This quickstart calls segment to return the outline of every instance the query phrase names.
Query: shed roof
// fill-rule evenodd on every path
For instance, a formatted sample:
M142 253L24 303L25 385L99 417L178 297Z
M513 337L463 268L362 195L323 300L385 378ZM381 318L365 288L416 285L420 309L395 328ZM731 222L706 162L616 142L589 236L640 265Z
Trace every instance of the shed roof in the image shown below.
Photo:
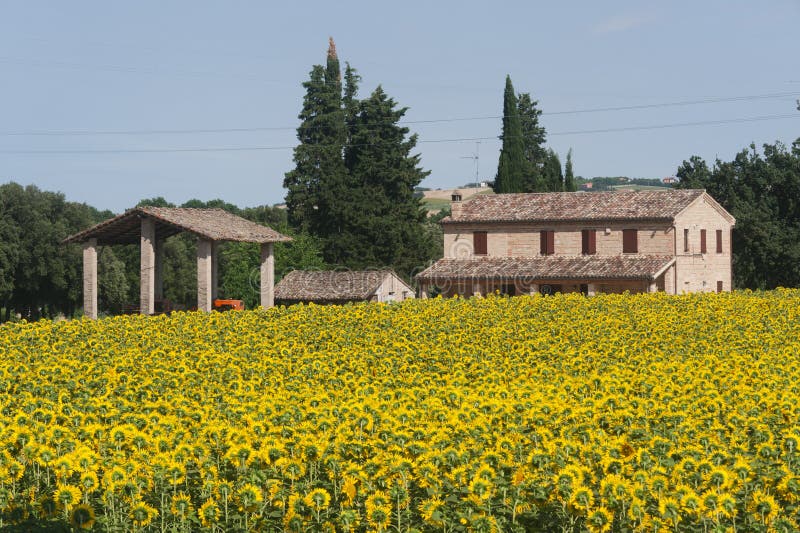
M523 282L533 282L540 280L653 280L674 262L674 258L666 256L599 256L595 255L575 256L558 256L553 255L536 257L488 257L465 259L441 259L416 276L419 281L435 284L443 284L457 280L477 279L482 280L511 280Z
M141 218L151 218L155 220L157 238L164 238L185 231L213 241L233 241L261 243L291 241L290 237L281 234L268 227L255 223L221 209L145 207L135 207L126 212L66 238L63 242L81 242L93 238L97 239L98 244L129 244L140 243Z
M275 299L293 301L336 301L365 300L370 298L388 276L398 276L391 270L343 271L306 271L294 270L287 274L275 287Z
M667 189L662 191L649 190L594 193L577 192L477 195L462 203L459 216L443 218L442 223L481 222L547 222L588 221L671 220L706 191L698 189Z

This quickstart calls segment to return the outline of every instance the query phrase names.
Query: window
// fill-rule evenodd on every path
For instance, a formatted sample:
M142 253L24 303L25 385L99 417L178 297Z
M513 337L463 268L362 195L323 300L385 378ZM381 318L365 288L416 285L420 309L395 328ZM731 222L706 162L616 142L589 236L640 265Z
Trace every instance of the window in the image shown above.
M542 230L540 233L540 251L541 255L554 255L554 230Z
M717 281L717 291L718 293L723 292L723 281Z
M623 229L623 253L638 253L638 233L636 229Z
M705 229L701 229L700 232L700 250L702 254L708 253L707 252L706 231Z
M582 230L582 254L587 255L591 255L596 254L596 230Z
M716 230L716 251L717 253L721 253L723 252L722 241L722 230Z
M487 255L488 251L487 246L487 232L483 231L477 231L473 233L473 249L474 255Z
M689 229L687 228L688 229L684 229L684 253L688 253L689 251Z

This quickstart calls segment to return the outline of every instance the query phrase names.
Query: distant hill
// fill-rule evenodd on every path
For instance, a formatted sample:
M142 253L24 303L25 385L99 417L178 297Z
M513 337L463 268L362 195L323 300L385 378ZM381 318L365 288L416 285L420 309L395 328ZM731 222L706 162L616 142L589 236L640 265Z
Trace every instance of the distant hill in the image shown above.
M420 191L423 204L430 213L435 213L450 206L452 194L456 191L460 191L463 201L478 194L494 194L493 190L489 187L458 187L460 188L446 189L426 190Z

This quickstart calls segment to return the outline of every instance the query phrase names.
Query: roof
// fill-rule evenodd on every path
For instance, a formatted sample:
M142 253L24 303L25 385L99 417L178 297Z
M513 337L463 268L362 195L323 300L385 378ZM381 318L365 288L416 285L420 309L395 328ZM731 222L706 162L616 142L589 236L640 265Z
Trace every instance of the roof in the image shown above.
M671 220L698 198L706 193L702 189L667 189L663 191L652 190L596 193L577 192L477 195L462 203L459 216L443 218L442 223L480 222L545 222L588 221Z
M416 276L418 280L434 284L447 282L458 279L511 280L523 282L534 282L538 280L645 280L652 281L674 262L674 257L641 255L621 256L600 256L594 255L572 256L560 256L553 255L534 257L488 257L465 259L441 259Z
M275 300L305 301L335 301L366 300L370 298L389 275L398 277L392 270L348 271L306 271L294 270L287 274L275 287Z
M195 234L203 238L215 241L233 241L261 243L291 241L290 237L281 234L268 227L255 223L220 209L145 207L137 207L128 210L124 213L71 236L66 238L63 242L81 242L93 238L97 239L98 244L132 244L140 242L141 226L141 218L153 218L156 223L156 236L160 239L185 231Z

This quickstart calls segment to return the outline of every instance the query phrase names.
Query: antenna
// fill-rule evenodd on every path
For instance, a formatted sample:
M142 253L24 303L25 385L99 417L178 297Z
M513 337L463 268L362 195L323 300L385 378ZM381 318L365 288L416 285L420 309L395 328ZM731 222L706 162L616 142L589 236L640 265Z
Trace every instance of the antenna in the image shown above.
M480 183L479 174L479 150L481 141L476 141L476 146L475 153L470 156L463 156L459 158L464 159L471 159L475 161L475 183Z

